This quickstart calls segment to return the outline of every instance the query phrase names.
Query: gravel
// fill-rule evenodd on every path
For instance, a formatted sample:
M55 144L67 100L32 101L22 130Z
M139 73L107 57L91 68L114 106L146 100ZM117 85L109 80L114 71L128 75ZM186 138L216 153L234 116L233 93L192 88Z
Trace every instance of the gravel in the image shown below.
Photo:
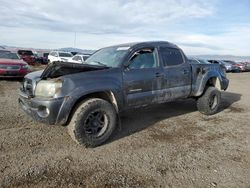
M18 107L18 90L21 85L19 81L0 80L0 187L250 187L250 91L249 87L250 73L242 73L238 74L228 74L230 85L228 91L222 93L223 101L221 112L212 116L205 116L197 112L195 100L183 100L132 111L122 114L122 129L117 129L116 134L105 145L92 149L75 144L67 133L66 127L45 125L35 122Z

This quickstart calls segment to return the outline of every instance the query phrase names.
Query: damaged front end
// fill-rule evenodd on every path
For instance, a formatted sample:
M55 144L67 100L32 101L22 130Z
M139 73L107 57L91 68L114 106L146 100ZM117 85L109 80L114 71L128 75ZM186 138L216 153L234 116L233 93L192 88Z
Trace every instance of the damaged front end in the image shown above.
M90 65L82 64L68 63L60 62L56 62L47 66L44 71L39 71L28 74L25 78L22 86L19 92L19 103L22 109L34 119L37 121L47 124L65 124L67 119L68 114L61 114L64 113L70 113L66 110L64 110L65 106L64 104L68 98L66 94L62 91L64 86L66 89L70 86L63 76L73 74L84 72L97 70L106 69L106 67Z

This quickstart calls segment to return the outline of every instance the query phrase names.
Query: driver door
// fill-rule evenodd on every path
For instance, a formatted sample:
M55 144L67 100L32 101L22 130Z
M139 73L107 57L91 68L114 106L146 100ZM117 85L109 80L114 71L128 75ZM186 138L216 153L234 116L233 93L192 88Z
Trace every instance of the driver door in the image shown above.
M144 48L146 49L141 49L132 54L129 61L129 65L125 68L123 73L124 87L125 96L126 100L125 103L128 108L144 106L150 104L158 102L158 96L160 92L163 87L164 77L164 71L160 68L159 63L157 52L156 48Z

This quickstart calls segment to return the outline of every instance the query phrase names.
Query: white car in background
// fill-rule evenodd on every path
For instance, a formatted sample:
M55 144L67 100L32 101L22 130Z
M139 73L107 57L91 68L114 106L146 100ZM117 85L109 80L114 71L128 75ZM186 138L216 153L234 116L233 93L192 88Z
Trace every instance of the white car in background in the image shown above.
M56 61L60 61L67 62L71 60L73 55L72 54L68 52L58 51L51 51L48 56L48 59L49 63L55 62Z
M77 55L73 56L71 60L70 61L70 62L77 63L84 63L86 59L91 55L88 54L75 54Z

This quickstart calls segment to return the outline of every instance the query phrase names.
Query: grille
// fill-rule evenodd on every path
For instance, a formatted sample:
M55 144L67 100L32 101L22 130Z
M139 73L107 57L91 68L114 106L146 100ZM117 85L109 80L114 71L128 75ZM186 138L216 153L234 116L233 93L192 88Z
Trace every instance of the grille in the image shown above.
M21 66L19 65L0 65L0 69L7 70L20 70Z
M25 78L25 79L23 83L23 89L22 87L23 92L30 96L33 96L33 84L32 80Z

